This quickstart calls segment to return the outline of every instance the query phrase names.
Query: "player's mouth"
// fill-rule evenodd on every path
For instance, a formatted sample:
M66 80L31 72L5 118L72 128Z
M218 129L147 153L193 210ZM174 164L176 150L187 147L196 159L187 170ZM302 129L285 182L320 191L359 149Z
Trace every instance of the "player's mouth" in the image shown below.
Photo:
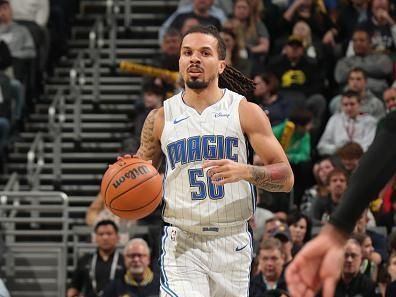
M191 75L200 75L198 74L203 73L203 69L201 67L197 66L193 65L195 66L191 66L187 68L187 72Z

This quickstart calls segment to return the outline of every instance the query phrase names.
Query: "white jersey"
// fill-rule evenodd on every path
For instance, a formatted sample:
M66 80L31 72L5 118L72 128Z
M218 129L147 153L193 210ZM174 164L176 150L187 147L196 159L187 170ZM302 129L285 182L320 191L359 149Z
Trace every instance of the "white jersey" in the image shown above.
M182 93L177 94L164 102L164 113L165 123L161 138L161 145L166 158L166 170L164 182L164 199L165 203L163 211L164 220L170 224L184 228L198 227L204 230L219 227L230 227L243 224L251 217L255 208L255 194L254 187L248 182L244 180L219 186L213 185L207 175L207 170L202 169L202 165L205 160L222 159L229 159L241 163L247 163L247 142L240 126L239 113L239 103L244 97L225 88L223 97L216 103L208 107L200 114L194 109L185 104L182 97Z

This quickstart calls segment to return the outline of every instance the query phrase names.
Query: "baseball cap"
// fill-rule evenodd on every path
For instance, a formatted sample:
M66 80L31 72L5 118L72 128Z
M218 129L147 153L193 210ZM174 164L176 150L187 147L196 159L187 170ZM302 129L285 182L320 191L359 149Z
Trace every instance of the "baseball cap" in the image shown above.
M282 242L286 242L291 241L291 235L288 226L285 224L281 224L283 225L280 225L275 229L271 235L271 237L277 238L278 239Z
M290 35L287 40L287 45L290 45L303 46L303 41L301 37L297 35Z

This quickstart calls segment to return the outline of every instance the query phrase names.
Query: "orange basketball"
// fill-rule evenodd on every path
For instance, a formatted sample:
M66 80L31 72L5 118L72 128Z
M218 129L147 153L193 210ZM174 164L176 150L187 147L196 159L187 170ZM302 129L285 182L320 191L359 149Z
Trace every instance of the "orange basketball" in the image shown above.
M148 162L135 157L133 158L127 158L120 160L109 166L102 179L101 186L101 193L105 204L112 213L122 218L132 219L137 220L145 217L152 213L157 207L161 201L162 197L162 178L156 169Z

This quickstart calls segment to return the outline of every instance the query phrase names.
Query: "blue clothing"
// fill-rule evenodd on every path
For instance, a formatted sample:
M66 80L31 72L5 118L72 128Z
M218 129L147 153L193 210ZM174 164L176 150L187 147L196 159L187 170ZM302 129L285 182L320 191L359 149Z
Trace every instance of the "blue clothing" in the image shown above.
M268 105L261 102L258 103L261 107L267 114L269 118L270 122L272 126L277 125L284 121L289 115L291 107L291 105L290 100L279 94L277 100Z

